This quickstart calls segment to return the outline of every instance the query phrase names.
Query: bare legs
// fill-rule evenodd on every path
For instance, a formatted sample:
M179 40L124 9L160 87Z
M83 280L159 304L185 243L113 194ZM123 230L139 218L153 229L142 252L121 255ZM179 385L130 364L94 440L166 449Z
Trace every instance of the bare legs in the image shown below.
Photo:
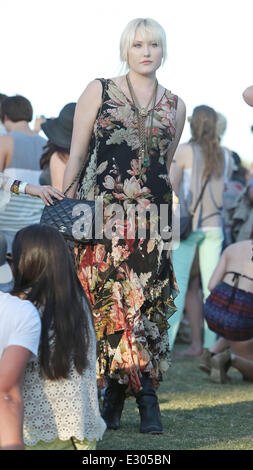
M253 339L251 339L247 341L229 341L229 344L234 354L240 356L253 362Z
M210 349L209 347L209 351L214 354L217 354L222 352L226 349L230 347L230 345L229 341L224 338L220 337L216 342Z
M249 340L240 342L230 342L230 346L232 350L231 360L232 362L232 366L241 372L245 379L253 381L253 339Z
M236 354L231 354L231 358L232 366L238 370L239 371L240 371L244 378L250 381L253 381L253 360L249 360L239 356L234 355Z
M244 378L250 381L253 381L253 339L246 341L230 341L223 338L219 338L215 344L208 350L205 351L205 355L209 353L214 357L215 357L215 361L209 358L210 366L210 373L212 368L212 363L216 363L216 368L220 367L219 368L220 372L227 372L229 366L233 366L235 368L240 371ZM226 349L231 348L232 353L228 356Z
M197 248L191 271L189 282L185 300L185 308L186 314L189 320L191 335L192 344L186 349L182 351L179 355L184 356L197 356L201 355L203 350L202 345L203 317L203 296L200 283L199 263L198 252Z
M189 320L191 335L192 343L185 351L185 355L194 356L198 356L202 354L202 340L203 318L203 305L202 294L200 289L200 285L199 278L195 277L190 281L186 297L185 308Z

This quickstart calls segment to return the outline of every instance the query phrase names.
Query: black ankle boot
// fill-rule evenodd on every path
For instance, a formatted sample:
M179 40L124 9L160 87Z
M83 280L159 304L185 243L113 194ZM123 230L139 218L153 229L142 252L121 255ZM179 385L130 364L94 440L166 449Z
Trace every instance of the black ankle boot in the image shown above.
M117 430L120 426L120 420L124 405L125 398L125 394L126 386L118 383L115 379L109 379L107 388L106 388L104 396L103 405L102 416L106 424L108 429L112 429Z
M140 429L140 433L161 434L163 430L160 411L158 401L155 390L151 380L147 374L143 374L143 377L141 378L142 390L136 394L136 401L139 408L140 418L141 418Z

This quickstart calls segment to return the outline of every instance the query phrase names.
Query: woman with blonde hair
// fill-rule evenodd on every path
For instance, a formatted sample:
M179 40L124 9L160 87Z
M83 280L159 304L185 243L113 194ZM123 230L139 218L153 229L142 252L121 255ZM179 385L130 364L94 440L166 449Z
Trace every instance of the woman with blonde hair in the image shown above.
M179 201L185 201L190 211L193 210L202 192L202 196L193 217L192 231L186 239L181 240L179 248L173 252L173 264L180 292L176 302L177 312L172 319L172 325L169 331L170 341L173 346L183 311L192 263L197 249L199 254L199 262L201 283L204 300L209 296L208 284L213 271L219 259L223 242L222 213L224 182L224 155L217 136L217 115L214 109L204 104L195 108L190 120L191 138L189 142L179 146L171 170L171 179L174 191L179 195ZM202 339L203 307L198 295L200 281L195 285L196 291L196 299L199 299L199 306L188 310L190 321L195 326L191 344L187 350L182 353L186 355L193 356L202 354ZM204 331L204 343L206 347L211 346L215 340L215 334L208 329L205 324Z
M76 246L75 253L78 275L92 305L98 344L98 379L102 382L106 377L107 386L103 408L103 416L109 429L119 428L126 392L136 396L141 418L140 433L162 433L162 427L159 408L155 390L169 361L168 325L167 318L175 311L174 300L177 290L168 250L164 250L164 240L160 234L152 239L139 236L137 228L138 218L134 216L133 225L128 220L128 208L138 206L139 210L149 209L152 204L159 210L161 204L166 204L171 217L172 191L168 176L169 168L183 129L185 117L185 105L180 98L158 83L156 72L166 57L166 37L163 29L155 20L138 18L128 24L122 34L120 45L121 59L127 70L127 74L111 79L96 79L89 84L78 101L75 114L71 150L64 177L64 191L81 171L81 175L68 192L68 196L84 199L102 195L104 206L104 229L113 224L112 236L107 236L106 229L102 240L97 245ZM123 220L113 219L112 207L120 208L123 212ZM167 284L169 293L166 306L162 298L162 291ZM148 232L152 227L147 219L144 224Z

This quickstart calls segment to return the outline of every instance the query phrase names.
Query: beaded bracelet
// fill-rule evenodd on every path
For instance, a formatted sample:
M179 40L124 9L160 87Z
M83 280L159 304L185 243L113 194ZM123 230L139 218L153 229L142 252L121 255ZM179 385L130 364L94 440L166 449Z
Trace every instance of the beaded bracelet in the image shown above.
M20 186L19 187L19 193L21 193L25 194L25 189L27 185L27 182L21 182Z
M21 183L22 182L18 180L14 180L14 181L11 186L10 191L18 195L19 193L19 187Z

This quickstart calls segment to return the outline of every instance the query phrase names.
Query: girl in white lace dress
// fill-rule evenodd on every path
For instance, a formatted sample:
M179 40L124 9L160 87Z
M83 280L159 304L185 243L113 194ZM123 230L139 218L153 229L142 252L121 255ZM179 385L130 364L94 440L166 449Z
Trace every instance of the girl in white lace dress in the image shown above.
M27 450L55 450L94 449L97 441L102 438L106 426L99 412L96 379L96 342L90 307L77 277L63 237L54 229L45 225L36 224L20 230L14 240L12 254L13 259L14 285L12 294L30 301L38 308L41 316L41 335L38 358L27 365L24 378L23 391L24 413L24 441Z

